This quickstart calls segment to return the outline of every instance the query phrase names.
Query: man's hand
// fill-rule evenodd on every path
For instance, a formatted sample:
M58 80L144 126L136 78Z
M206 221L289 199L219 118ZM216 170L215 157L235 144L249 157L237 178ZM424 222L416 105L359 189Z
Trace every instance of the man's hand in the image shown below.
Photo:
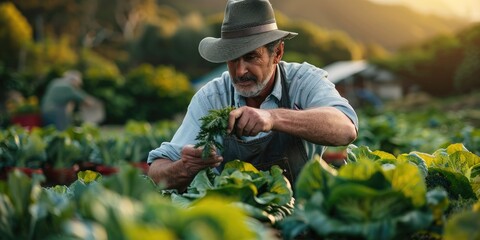
M206 168L215 167L219 167L223 160L222 156L217 155L215 149L212 149L212 151L208 158L202 160L202 154L203 148L196 148L192 145L187 145L182 148L181 154L181 160L185 169L190 177L194 177L198 172Z
M82 103L83 104L87 107L91 107L96 105L96 104L100 101L95 98L90 96L87 96Z
M342 112L334 107L319 107L302 110L297 110L281 108L265 110L249 107L241 107L230 112L227 130L229 134L233 132L238 136L255 136L260 132L277 131L289 134L319 145L338 146L344 146L349 144L355 140L357 136L357 130L353 122Z
M181 152L181 159L177 161L173 161L169 159L159 158L152 162L149 168L148 175L155 182L164 184L166 189L176 189L182 192L186 189L198 172L204 169L212 167L218 167L224 158L216 154L214 149L206 160L201 158L203 148L195 148L194 145L185 145Z
M254 136L261 132L267 132L273 129L273 121L271 113L269 111L250 107L245 106L234 110L230 112L228 125L227 132L229 133L234 132L238 136Z

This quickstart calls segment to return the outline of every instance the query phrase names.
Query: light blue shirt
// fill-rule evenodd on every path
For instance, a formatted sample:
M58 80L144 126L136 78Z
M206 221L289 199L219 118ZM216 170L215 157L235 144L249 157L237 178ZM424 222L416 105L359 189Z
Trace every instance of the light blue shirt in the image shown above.
M147 162L149 163L158 158L164 158L174 160L179 160L182 147L189 144L196 145L195 139L200 129L200 118L208 114L210 109L220 109L231 105L232 94L234 94L235 107L241 107L246 105L245 98L232 91L232 81L227 70L219 77L214 79L201 88L193 97L188 107L188 109L182 123L170 142L163 142L159 148L150 151ZM289 95L292 109L298 108L303 109L328 106L337 108L350 118L358 130L358 118L354 110L345 98L340 96L333 83L329 81L327 72L308 63L292 63L280 62L284 66L286 77L285 79L289 87ZM273 109L278 108L282 93L282 88L279 71L278 67L274 86L272 92L259 107L262 109ZM304 145L309 159L313 158L315 154L322 154L324 150L324 146L314 144L303 140ZM261 133L253 137L245 137L244 140L250 140L264 136L266 133Z

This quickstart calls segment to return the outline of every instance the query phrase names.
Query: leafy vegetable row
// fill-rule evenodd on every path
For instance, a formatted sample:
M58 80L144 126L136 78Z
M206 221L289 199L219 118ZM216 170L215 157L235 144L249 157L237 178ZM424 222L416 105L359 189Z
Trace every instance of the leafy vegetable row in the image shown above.
M34 175L32 179L17 171L12 172L6 181L0 181L0 235L5 239L124 239L275 239L317 238L334 239L396 239L420 237L424 234L445 239L465 239L461 236L478 236L480 209L477 193L479 156L469 152L462 144L454 144L444 149L439 149L432 154L417 152L395 155L381 151L372 151L367 147L350 146L347 165L336 169L328 165L319 157L311 159L300 174L293 194L288 182L276 166L269 171L259 171L248 163L237 161L230 162L220 174L209 170L200 172L185 193L178 193L154 184L150 179L128 164L122 165L119 174L103 177L97 173L90 171L79 172L78 180L68 186L41 187L42 175ZM473 192L463 211L451 211L451 205L459 201L465 201L463 197L454 198L449 189L428 184L431 168L457 173L468 179L467 184L454 183L455 178L446 178L452 185Z

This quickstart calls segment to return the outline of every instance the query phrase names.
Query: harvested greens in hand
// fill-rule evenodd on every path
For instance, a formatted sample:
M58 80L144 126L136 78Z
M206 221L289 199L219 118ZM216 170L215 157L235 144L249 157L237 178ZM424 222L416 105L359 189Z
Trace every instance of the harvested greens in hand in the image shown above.
M223 136L227 134L227 130L229 114L235 107L229 106L222 109L214 109L210 110L208 114L200 119L201 123L200 131L195 139L198 141L195 147L203 147L202 156L203 159L207 158L215 146L219 151L223 151L222 143L216 140L216 137Z

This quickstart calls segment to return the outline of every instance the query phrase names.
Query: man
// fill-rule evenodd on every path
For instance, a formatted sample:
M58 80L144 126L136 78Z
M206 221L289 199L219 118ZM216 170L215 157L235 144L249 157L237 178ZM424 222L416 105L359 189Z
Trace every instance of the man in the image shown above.
M250 162L259 169L267 170L273 165L278 165L283 169L286 177L293 183L306 162L316 154L322 154L326 146L336 146L347 145L357 138L357 115L346 99L341 97L327 78L326 72L307 63L288 63L281 60L284 53L284 39L292 39L297 33L283 31L277 29L274 12L268 0L229 0L226 7L221 38L207 37L200 42L199 51L202 57L211 62L227 62L229 72L224 72L221 77L214 79L197 92L192 99L183 122L170 142L165 142L158 148L149 153L148 162L150 166L148 175L156 182L162 182L168 188L184 191L197 173L203 169L220 167L226 162L237 159ZM224 153L212 152L208 159L201 159L202 149L194 149L195 138L200 129L199 119L208 114L209 109L219 109L233 105L236 109L230 113L228 127L229 135L223 139Z
M81 89L82 81L82 77L81 73L75 70L69 70L64 73L62 78L54 79L48 86L42 101L41 105L42 121L44 126L53 125L60 131L64 130L72 124L72 115L74 108L74 104L84 104L88 106L92 105L94 100L83 91Z

